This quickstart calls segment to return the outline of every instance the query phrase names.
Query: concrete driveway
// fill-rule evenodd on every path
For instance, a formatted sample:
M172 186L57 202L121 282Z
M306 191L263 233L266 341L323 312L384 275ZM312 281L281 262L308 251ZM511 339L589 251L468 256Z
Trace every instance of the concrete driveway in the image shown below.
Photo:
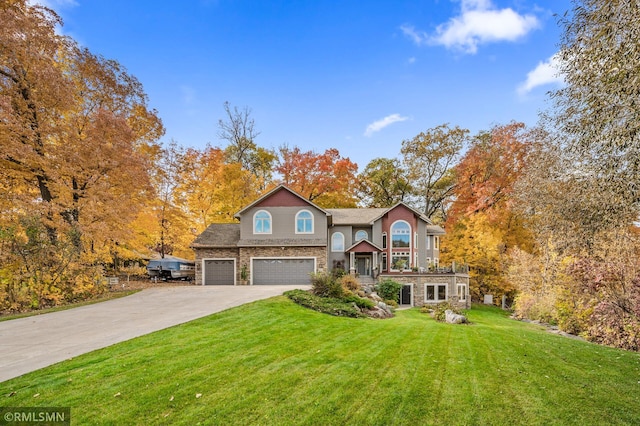
M250 302L278 295L296 286L184 286L146 289L133 295L96 304L35 316L0 322L0 382L4 381L79 355L120 342Z

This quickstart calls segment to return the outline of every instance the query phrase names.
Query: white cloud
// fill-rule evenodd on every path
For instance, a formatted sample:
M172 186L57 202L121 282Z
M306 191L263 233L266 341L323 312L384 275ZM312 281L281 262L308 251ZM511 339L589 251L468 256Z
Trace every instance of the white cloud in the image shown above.
M404 117L396 113L397 114L392 114L374 122L368 125L364 133L364 136L369 137L385 128L394 123L408 120L408 117Z
M419 46L427 42L429 38L428 34L422 31L417 31L412 25L406 24L400 26L401 31L417 45Z
M422 31L416 30L413 26L405 24L400 27L404 34L412 40L416 45L431 44L443 45L448 48L458 49L471 54L476 53L479 45L499 41L514 41L524 36L539 26L539 20L533 15L522 15L509 8L497 9L490 0L461 0L461 11L459 15L452 18L446 23L442 24L437 27L434 35L430 35Z
M530 92L537 87L552 84L556 84L558 85L564 83L564 79L560 71L560 65L558 55L554 55L545 61L539 62L535 69L531 70L527 75L526 81L519 86L517 90L519 95L523 96Z

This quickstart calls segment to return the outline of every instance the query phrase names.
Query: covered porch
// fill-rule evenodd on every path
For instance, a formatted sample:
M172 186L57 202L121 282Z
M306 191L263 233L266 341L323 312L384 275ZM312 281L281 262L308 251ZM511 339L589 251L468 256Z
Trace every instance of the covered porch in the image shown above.
M380 254L382 250L374 244L367 240L361 240L356 243L347 249L346 252L349 256L349 272L351 275L358 276L361 278L365 278L369 277L374 279L380 274Z

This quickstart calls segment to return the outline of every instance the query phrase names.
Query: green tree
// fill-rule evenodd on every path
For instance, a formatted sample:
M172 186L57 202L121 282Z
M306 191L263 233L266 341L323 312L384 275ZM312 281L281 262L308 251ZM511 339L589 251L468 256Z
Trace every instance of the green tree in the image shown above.
M403 140L401 152L403 158L402 162L407 172L407 176L417 197L417 201L425 215L431 217L442 208L442 206L451 195L455 185L451 178L450 169L457 163L461 151L468 141L469 131L456 126L451 128L448 124L443 124L419 134L410 140Z
M362 173L358 175L359 187L358 193L362 203L367 207L390 207L408 198L411 193L411 186L406 173L397 159L377 158L369 162Z
M560 47L560 71L567 85L554 93L555 107L552 115L556 129L560 131L559 139L574 156L573 172L599 180L598 187L608 200L602 203L598 215L606 220L629 224L637 215L637 206L640 196L640 88L640 25L637 2L617 0L575 0L571 13L559 21L564 29ZM610 201L619 200L615 209L610 208Z

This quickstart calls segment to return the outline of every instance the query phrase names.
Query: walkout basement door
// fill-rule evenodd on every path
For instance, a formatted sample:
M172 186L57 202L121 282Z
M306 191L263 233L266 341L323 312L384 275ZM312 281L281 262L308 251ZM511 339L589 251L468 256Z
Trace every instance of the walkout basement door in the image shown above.
M234 285L235 271L235 263L233 259L204 259L203 280L203 285Z
M252 277L254 285L292 285L311 284L310 274L315 271L315 259L311 258L274 258L272 259L253 259Z

